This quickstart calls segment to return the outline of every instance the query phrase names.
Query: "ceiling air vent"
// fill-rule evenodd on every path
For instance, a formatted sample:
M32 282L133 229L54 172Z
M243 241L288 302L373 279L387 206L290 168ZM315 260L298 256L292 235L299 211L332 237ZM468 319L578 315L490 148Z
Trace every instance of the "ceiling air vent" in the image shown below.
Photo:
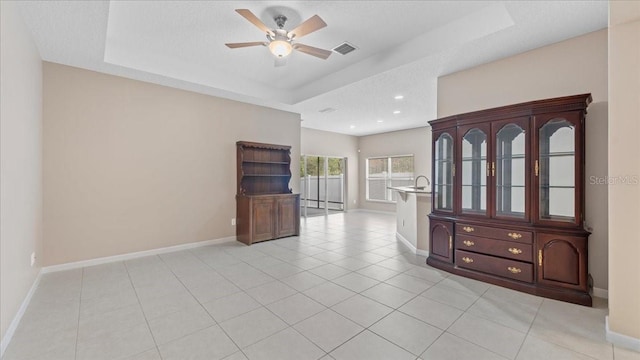
M332 49L335 52L345 55L357 49L356 47L351 44L350 44L347 42L343 42L343 43L339 45Z
M330 113L336 111L336 109L329 107L319 110L320 113Z

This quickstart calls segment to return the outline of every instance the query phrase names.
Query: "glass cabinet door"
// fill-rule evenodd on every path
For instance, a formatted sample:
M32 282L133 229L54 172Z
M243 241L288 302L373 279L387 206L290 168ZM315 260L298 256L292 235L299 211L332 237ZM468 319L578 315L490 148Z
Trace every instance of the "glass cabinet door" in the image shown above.
M461 142L461 172L460 176L461 188L461 204L460 211L467 214L486 215L487 211L487 151L487 132L476 127L465 132Z
M499 128L495 136L495 167L495 172L492 171L495 181L495 216L522 219L526 218L527 199L526 194L527 173L526 169L527 165L526 159L527 143L525 127L527 123L517 122L510 122Z
M576 223L576 155L577 141L576 121L562 117L554 117L538 125L538 157L534 165L534 169L538 185L538 218L543 221L569 222Z
M434 161L433 198L433 209L437 211L442 211L453 212L453 194L454 156L454 140L452 135L446 132L439 134L433 134L438 137L434 144Z

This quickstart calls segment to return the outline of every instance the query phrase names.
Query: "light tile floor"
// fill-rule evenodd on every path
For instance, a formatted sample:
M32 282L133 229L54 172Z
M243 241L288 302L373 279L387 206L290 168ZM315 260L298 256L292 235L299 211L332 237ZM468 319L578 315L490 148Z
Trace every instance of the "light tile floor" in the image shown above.
M259 243L249 247L235 242L44 275L3 359L91 360L110 359L148 360L159 359L272 359L276 360L335 359L456 359L592 359L639 360L640 354L613 346L605 341L606 302L599 298L591 308L545 299L456 276L428 267L423 257L414 255L395 240L395 217L377 213L356 212L302 219L301 236Z

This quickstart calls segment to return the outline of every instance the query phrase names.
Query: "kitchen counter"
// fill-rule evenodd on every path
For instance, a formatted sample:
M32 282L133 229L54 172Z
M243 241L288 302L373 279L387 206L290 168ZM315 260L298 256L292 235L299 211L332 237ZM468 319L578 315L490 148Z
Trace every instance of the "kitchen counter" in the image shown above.
M400 186L398 187L387 187L388 189L395 190L402 193L412 193L425 195L429 195L432 193L429 191L425 190L425 187L416 187L418 188L411 186Z
M387 188L398 192L396 207L396 218L397 222L396 233L396 238L402 242L414 252L419 255L427 256L429 247L429 222L428 215L431 211L431 192L422 187L404 186L406 187L389 187Z

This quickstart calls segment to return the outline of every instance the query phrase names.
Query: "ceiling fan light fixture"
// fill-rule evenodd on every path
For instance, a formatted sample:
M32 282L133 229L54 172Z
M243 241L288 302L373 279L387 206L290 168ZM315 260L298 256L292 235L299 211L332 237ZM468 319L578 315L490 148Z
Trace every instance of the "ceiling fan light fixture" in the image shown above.
M256 42L226 43L225 45L230 48L240 48L256 46L268 46L270 52L276 57L275 66L281 66L286 63L285 58L294 50L326 60L331 55L331 51L322 49L307 45L298 43L293 41L328 26L318 15L314 15L290 31L287 31L284 27L287 20L286 16L280 14L274 18L278 29L271 29L264 24L257 16L247 9L236 9L236 12L261 30L266 36L268 41Z
M288 56L292 51L292 47L291 43L285 40L274 40L270 42L268 46L272 54L279 58L282 58Z

